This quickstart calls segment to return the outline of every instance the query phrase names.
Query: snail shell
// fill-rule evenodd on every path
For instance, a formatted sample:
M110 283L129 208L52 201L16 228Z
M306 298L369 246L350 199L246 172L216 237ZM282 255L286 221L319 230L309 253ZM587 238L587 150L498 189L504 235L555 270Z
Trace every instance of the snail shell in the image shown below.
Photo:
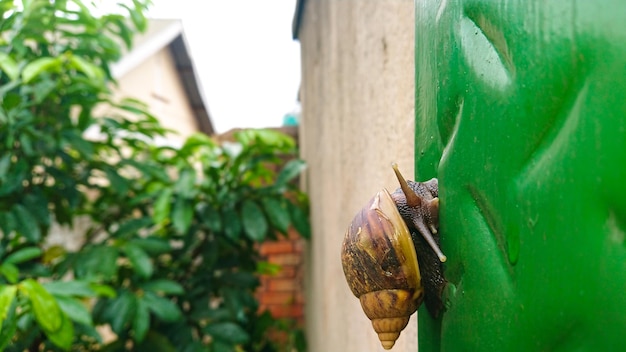
M423 289L415 249L408 229L387 190L383 189L375 195L355 217L348 230L342 246L342 262L345 276L354 295L359 298L362 308L370 320L385 350L391 348L408 322L410 315L416 311L423 299Z
M410 317L417 309L424 299L424 289L415 247L409 228L405 221L413 219L420 224L418 230L436 233L438 225L438 199L427 188L437 187L436 180L430 184L411 182L411 189L394 164L394 168L402 187L392 195L385 189L377 193L356 215L346 233L342 247L342 263L345 276L352 292L360 301L362 308L372 324L384 348L391 349L401 332L406 326ZM431 239L434 244L433 250L442 262L446 260L435 241ZM411 227L415 229L415 224L411 223Z

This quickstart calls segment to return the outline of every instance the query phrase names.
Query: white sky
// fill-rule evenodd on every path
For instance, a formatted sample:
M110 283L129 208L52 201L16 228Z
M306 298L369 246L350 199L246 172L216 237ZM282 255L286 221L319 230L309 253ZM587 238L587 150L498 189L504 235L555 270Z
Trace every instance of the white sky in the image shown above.
M205 97L206 103L216 131L220 133L236 127L270 127L282 125L284 115L297 108L297 94L300 82L300 54L299 43L291 38L291 24L297 0L153 0L153 6L148 16L155 18L182 18L185 33Z

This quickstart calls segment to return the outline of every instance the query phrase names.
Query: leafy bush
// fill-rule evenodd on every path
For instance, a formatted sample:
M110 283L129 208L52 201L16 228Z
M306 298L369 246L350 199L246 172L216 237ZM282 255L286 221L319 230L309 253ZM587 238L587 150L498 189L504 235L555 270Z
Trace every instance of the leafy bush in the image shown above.
M308 237L307 199L291 181L303 170L304 163L294 158L296 150L293 139L276 132L245 130L235 135L235 142L219 145L204 135L192 135L180 149L155 145L154 139L168 133L140 102L131 99L113 101L110 65L121 57L121 44L131 47L133 33L146 27L145 11L149 2L137 0L123 6L131 20L117 13L96 17L82 1L31 0L18 7L12 1L0 0L0 71L0 349L7 351L41 350L164 351L273 351L280 348L268 340L266 330L285 325L260 312L254 296L262 263L257 251L258 242L275 238L292 226ZM90 224L76 252L48 240L53 223L72 227L78 219L88 219ZM113 338L105 341L96 326L109 326Z

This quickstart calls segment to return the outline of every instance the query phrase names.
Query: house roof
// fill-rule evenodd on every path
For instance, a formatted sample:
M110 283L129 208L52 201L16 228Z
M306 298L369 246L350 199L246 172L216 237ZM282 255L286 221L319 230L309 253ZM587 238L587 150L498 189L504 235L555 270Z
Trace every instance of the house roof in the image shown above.
M299 39L299 31L303 16L305 4L307 2L304 0L297 0L296 7L292 23L292 35L293 39Z
M209 135L213 135L215 131L205 101L202 88L198 78L184 33L182 22L176 19L150 19L146 32L137 36L130 52L125 53L120 61L111 66L112 77L118 79L164 48L168 48L174 60L177 72L185 91L189 103L200 130Z

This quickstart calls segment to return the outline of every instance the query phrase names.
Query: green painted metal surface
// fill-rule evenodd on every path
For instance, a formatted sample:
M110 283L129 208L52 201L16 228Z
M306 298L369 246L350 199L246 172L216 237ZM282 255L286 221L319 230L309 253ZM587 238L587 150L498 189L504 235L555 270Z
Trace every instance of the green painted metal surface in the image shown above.
M536 0L434 1L416 0L416 171L420 179L439 176L442 246L448 258L444 273L450 284L446 291L447 310L439 320L433 320L423 308L419 313L419 351L611 351L625 348L626 329L626 2L619 0L592 1Z

